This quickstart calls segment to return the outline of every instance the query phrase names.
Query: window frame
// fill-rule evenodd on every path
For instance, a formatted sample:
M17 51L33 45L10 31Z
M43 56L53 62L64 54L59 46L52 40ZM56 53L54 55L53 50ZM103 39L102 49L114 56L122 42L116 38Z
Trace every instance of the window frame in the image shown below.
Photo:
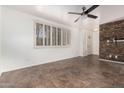
M71 31L68 29L64 27L55 25L49 23L38 21L34 21L34 44L35 48L51 48L49 47L54 48L68 47L71 45ZM36 42L37 42L36 39L37 35L36 34L36 25L37 23L40 24L44 25L43 26L43 45L39 45L39 47ZM61 31L61 44L60 45L56 44L58 45L52 45L53 41L52 42L53 38L53 34L52 36L53 32L52 27L55 27L56 29L56 32L59 32L57 30L60 29ZM45 45L45 34L44 36L45 32L45 25L50 26L50 45ZM67 44L63 45L63 34L64 33L63 30L65 29L69 31L70 35L68 36L69 38L70 43L69 44L65 43ZM57 38L55 42L58 43L57 40L58 40ZM58 38L58 35L55 36ZM67 34L66 34L66 35L67 38ZM67 33L69 33L67 32L66 32ZM66 41L67 43L67 40Z

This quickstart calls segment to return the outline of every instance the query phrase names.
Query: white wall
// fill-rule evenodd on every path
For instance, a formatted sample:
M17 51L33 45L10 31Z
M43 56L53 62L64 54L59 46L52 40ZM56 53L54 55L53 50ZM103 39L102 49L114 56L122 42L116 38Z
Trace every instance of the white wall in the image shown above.
M2 7L0 5L0 64L2 61L2 54L1 51L2 53L1 49L2 51L1 45L2 47L1 43L2 45ZM1 72L0 70L0 74L1 76ZM0 67L1 69L1 64Z
M92 54L99 55L99 30L97 31L93 31L92 36L93 34L92 43Z
M1 14L2 10L2 7L0 5L0 38L1 36L2 28L1 24L2 26L2 12ZM1 55L1 37L0 39L0 57Z
M0 62L2 62L1 51L1 41L2 37L1 39L2 34L1 36L2 30L2 7L0 5ZM1 68L1 64L0 67ZM0 71L1 72L1 70ZM1 74L1 73L0 73L0 74Z
M81 23L81 29L70 26L71 27L53 22L34 16L21 12L11 9L12 8L3 7L2 9L2 13L3 19L2 17L3 22L2 23L3 27L2 36L2 59L3 59L0 63L0 71L3 72L21 68L29 66L31 66L46 63L64 59L74 57L81 56L85 56L91 54L99 54L99 32L94 32L93 29L94 24L93 20L86 20ZM42 22L53 24L59 26L68 28L71 30L72 38L72 43L70 47L62 48L42 48L38 49L34 48L34 25L33 21L35 21L38 20ZM89 34L91 37L91 39L89 43L88 36Z
M72 43L70 47L62 48L42 48L38 49L34 48L34 37L33 32L34 34L33 21L35 20L39 20L42 22L46 22L60 26L66 27L63 25L51 22L47 20L44 20L40 18L33 16L14 10L9 9L4 7L2 10L3 18L3 27L4 29L2 33L2 41L3 39L2 46L2 51L3 61L1 62L0 63L1 68L0 69L1 72L12 70L29 66L36 65L49 62L55 61L68 58L79 56L79 42L78 44L79 38L79 33L78 29L71 27L67 27L71 30L72 38Z

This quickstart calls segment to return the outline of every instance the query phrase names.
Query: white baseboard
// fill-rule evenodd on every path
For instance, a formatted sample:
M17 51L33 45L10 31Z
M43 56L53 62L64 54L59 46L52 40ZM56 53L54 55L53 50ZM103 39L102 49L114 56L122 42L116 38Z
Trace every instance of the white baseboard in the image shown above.
M118 61L109 60L105 59L98 59L101 61L105 61L114 63L123 64L124 64L124 62Z

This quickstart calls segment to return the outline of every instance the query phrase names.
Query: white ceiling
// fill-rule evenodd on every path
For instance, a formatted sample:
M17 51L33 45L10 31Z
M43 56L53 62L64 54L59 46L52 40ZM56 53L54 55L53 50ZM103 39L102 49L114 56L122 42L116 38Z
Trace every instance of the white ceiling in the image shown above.
M74 20L80 16L76 15L69 15L68 12L82 12L82 9L80 9L84 6L82 5L46 5L48 6L44 5L46 6L41 5L43 6L38 5L40 6L32 5L8 5L3 7L6 7L18 10L18 11L25 12L29 14L31 14L35 16L41 17L45 19L57 22L62 24L67 25L82 27L82 25L87 26L89 24L91 26L96 27L96 26L98 23L99 17L97 20L91 19L88 18L83 21L80 19L81 20L76 23L74 23ZM95 14L95 15L99 16L99 8L95 9L91 14ZM92 5L86 5L85 4L86 8L88 8Z
M119 20L124 19L124 14L123 9L124 11L124 5L102 5L101 9L100 10L101 17L100 18L100 24L103 24L108 22L115 21Z

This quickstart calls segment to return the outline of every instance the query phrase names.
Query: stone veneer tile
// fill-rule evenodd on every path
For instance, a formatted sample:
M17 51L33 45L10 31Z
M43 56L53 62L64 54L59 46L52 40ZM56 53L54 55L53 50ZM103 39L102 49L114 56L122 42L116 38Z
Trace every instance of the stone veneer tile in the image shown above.
M120 20L118 21L107 23L100 25L100 58L109 60L120 61L124 62L124 42L114 42L114 39L121 40L119 39L124 38L124 20Z

